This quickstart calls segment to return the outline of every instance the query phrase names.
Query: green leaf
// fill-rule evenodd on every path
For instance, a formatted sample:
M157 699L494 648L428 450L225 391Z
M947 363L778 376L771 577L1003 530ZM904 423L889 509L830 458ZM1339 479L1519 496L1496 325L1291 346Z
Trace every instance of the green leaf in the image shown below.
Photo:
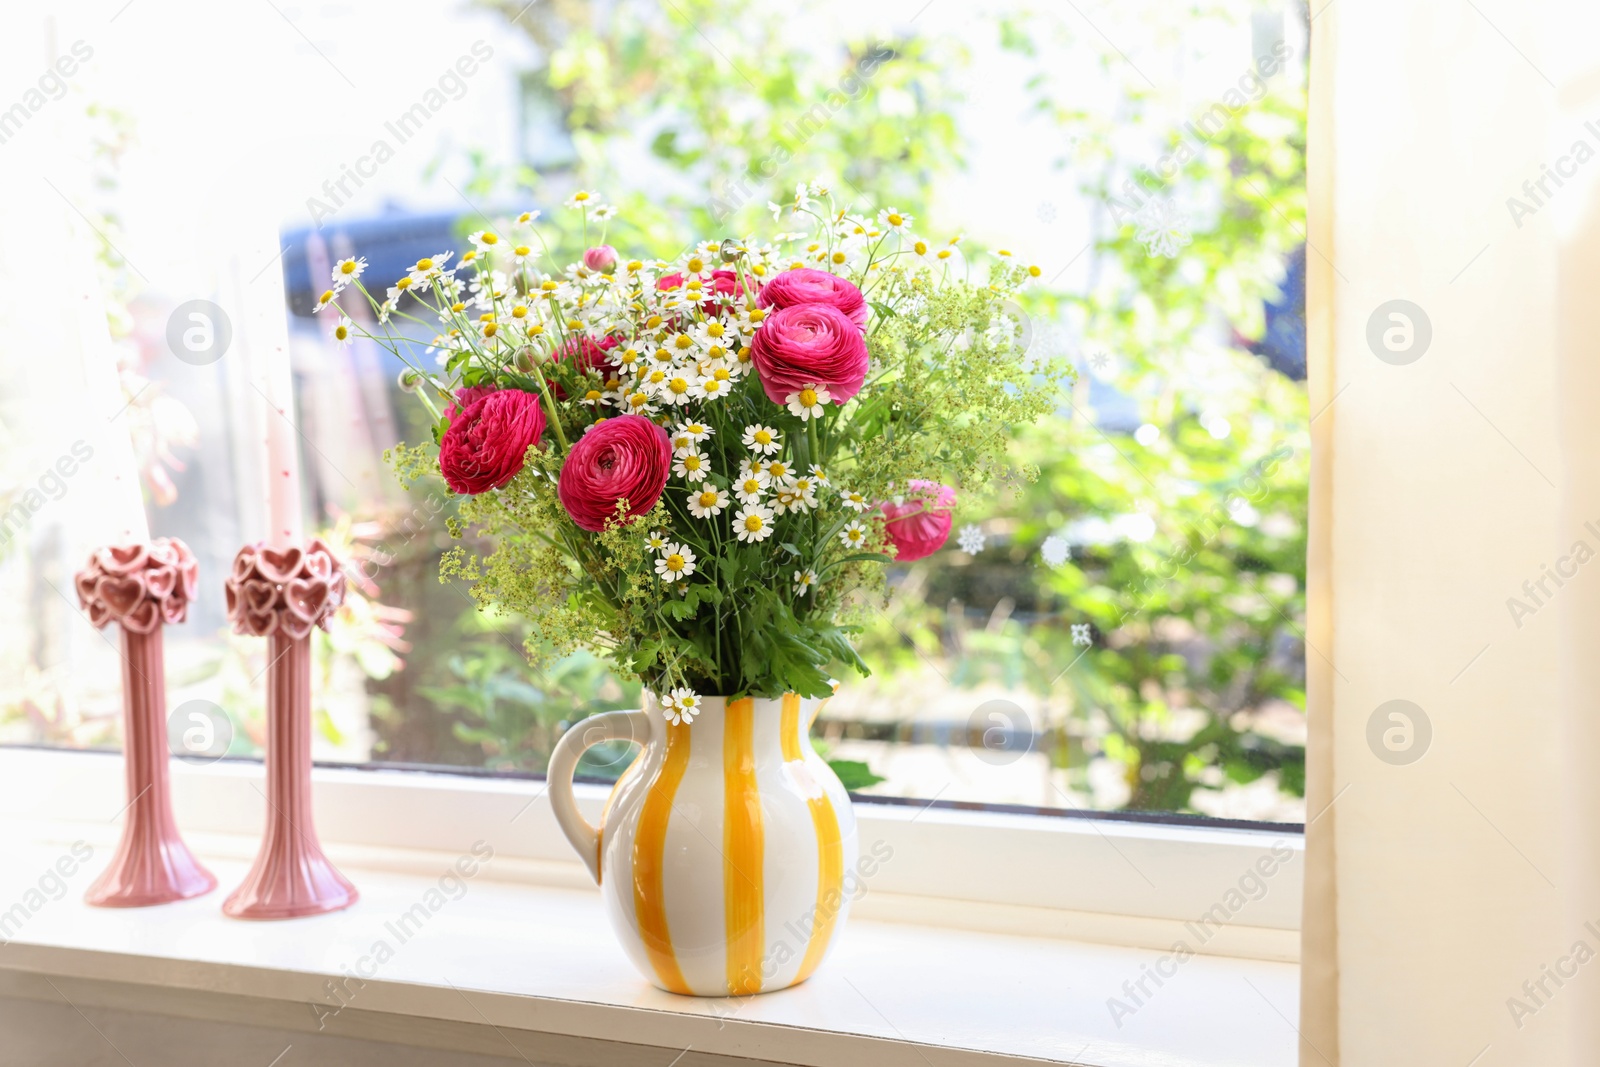
M845 760L829 760L828 763L848 791L855 792L887 780L872 772L865 762Z

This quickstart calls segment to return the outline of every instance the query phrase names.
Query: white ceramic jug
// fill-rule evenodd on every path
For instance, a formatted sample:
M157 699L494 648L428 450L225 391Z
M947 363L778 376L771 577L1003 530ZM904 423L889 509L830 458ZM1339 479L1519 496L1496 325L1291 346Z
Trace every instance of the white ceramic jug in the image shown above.
M809 978L836 938L850 905L845 876L856 864L858 846L855 815L841 781L812 748L807 730L821 702L789 694L777 699L707 697L692 724L668 724L649 693L644 711L608 712L583 720L563 736L551 756L548 775L550 801L560 826L600 885L611 924L634 964L656 986L675 993L708 996L743 995L788 987ZM618 739L639 742L643 749L614 786L597 828L588 824L576 808L571 780L581 753L593 744Z

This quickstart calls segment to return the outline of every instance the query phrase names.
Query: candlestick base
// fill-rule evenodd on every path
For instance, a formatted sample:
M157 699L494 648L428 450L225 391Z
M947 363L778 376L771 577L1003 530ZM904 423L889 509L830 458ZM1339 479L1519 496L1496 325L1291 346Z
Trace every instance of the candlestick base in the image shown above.
M214 890L218 880L197 861L179 835L170 802L162 626L183 621L197 583L197 565L189 548L177 539L159 539L153 542L110 546L97 550L74 580L80 603L96 628L116 622L121 630L121 645L125 772L128 800L122 834L110 865L92 883L84 898L91 905L106 907L142 907L191 898Z
M308 546L274 549L258 545L240 551L226 585L228 610L237 632L268 638L266 779L267 825L257 857L244 882L224 901L223 913L239 919L278 920L338 911L357 902L359 892L325 857L313 823L311 791L311 630L326 625L343 600L346 579L323 542L313 540Z

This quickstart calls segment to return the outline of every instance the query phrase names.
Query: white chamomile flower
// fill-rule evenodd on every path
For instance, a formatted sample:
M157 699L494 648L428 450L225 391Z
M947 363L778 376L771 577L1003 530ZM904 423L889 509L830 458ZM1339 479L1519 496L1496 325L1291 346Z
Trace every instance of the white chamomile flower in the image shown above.
M524 244L519 244L514 246L511 250L513 261L519 266L526 264L535 257L535 253L531 246Z
M347 258L340 261L335 265L332 271L332 279L336 290L341 289L359 278L366 268L368 264L364 256L359 258Z
M702 708L701 698L691 689L680 687L672 690L670 694L661 701L664 716L669 723L689 725Z
M697 421L685 421L675 426L673 438L675 445L680 438L686 438L689 442L696 443L702 442L715 434L712 427L705 423Z
M738 479L734 482L734 489L742 504L756 504L770 484L770 476L764 468L753 468L747 460L741 468Z
M541 212L537 210L532 210L520 214L515 220L515 224L520 225L528 225L540 217Z
M808 385L797 392L789 394L786 400L788 411L803 421L821 417L824 413L824 405L831 400L831 395L825 386L815 385Z
M652 530L647 537L647 543L649 548L653 551L661 552L669 542L666 533L661 530Z
M764 425L756 424L745 427L741 442L748 448L760 455L772 455L781 449L780 434L774 429Z
M721 490L712 485L688 494L687 502L691 513L696 518L708 518L718 516L729 503L729 493L725 490Z
M322 293L313 309L313 313L319 312L332 304L338 295L337 289L329 289Z
M442 276L446 263L452 254L448 251L431 256L420 258L412 267L408 275L410 285L415 285L436 279Z
M789 477L790 471L789 465L781 460L772 460L766 464L766 469L774 484L785 481Z
M788 479L787 488L801 499L807 508L817 506L816 492L818 485L815 479L809 476L799 476Z
M734 526L739 542L762 542L769 538L774 530L772 510L757 503L751 503L742 507L735 517Z
M673 470L675 474L691 482L698 482L703 481L709 471L709 463L706 457L697 451L690 451L678 457L674 464Z
M877 219L879 227L885 231L907 232L907 227L914 221L914 217L908 214L903 214L893 207L888 207L881 210L878 214Z
M354 324L348 316L342 316L332 330L332 338L339 347L346 347L352 344L355 337Z
M839 535L841 540L850 548L859 548L865 543L870 531L868 527L859 520L853 520L842 529Z
M490 230L480 230L468 235L468 240L481 252L488 252L500 243L499 235Z
M613 204L600 204L591 210L591 217L598 221L608 221L617 215L618 210Z
M682 406L694 399L694 382L689 374L681 372L667 375L657 388L657 397L672 406Z
M814 464L810 467L809 473L810 477L818 488L826 488L831 484L823 468L820 465Z
M652 414L657 410L649 393L642 391L635 391L628 394L625 401L628 411L634 414L647 415Z
M689 547L678 543L667 543L655 563L655 571L664 581L671 582L677 581L695 572L695 554Z
M817 576L814 570L808 569L796 570L793 575L794 590L795 596L802 596L810 591L817 581Z
M840 503L844 506L859 513L864 512L869 505L864 495L859 492L841 489L839 493Z
M985 548L987 536L978 525L969 523L960 530L958 536L958 544L961 550L970 556L975 556Z
M731 389L731 382L726 378L719 378L713 375L708 375L697 379L691 389L691 396L697 399L712 400L728 395Z
M807 510L805 503L802 498L786 485L778 488L773 499L773 510L775 515L781 515L792 512L801 514Z
M571 208L588 209L599 204L599 195L593 191L578 190L564 202L564 206Z

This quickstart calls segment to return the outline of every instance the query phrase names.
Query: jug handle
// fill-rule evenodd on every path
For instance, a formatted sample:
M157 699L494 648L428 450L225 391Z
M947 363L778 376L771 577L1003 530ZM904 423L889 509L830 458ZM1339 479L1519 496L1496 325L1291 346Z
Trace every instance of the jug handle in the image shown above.
M573 776L582 753L594 745L611 740L627 740L643 746L648 743L650 735L650 718L644 711L612 711L584 718L564 733L552 751L547 771L547 790L556 821L596 882L600 882L600 857L601 829L589 824L579 812L573 790Z

